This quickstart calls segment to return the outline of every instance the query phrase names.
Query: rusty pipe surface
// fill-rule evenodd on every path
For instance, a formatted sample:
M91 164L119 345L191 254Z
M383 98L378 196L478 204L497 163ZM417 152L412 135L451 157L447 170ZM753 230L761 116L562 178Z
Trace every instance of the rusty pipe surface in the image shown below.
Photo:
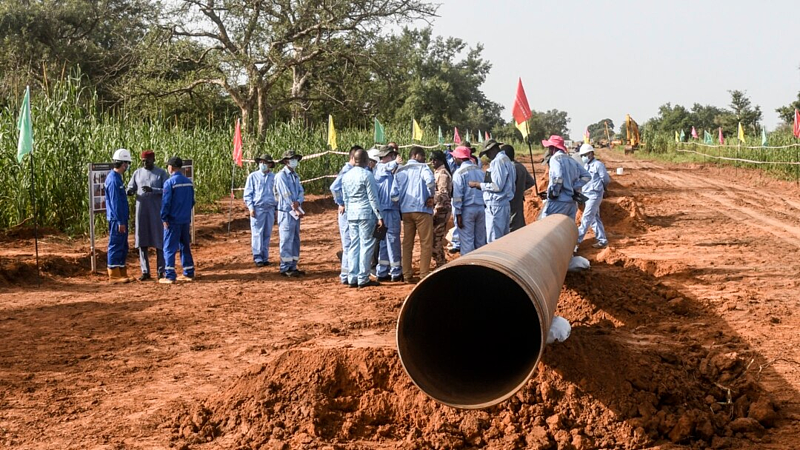
M451 262L432 273L415 286L402 305L397 325L397 346L401 362L413 382L425 393L438 402L458 408L471 409L485 408L506 400L519 390L534 373L545 346L547 336L577 238L577 228L574 221L563 215L553 215L524 227Z

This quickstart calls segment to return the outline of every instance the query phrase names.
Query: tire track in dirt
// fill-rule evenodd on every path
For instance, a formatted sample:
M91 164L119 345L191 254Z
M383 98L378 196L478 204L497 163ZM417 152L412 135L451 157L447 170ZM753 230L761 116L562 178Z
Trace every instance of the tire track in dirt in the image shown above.
M770 217L776 210L758 204L753 194L748 194L746 190L713 182L707 178L703 178L683 172L669 172L675 175L666 174L668 169L654 165L651 169L657 168L661 170L650 170L649 175L674 185L683 185L690 188L696 189L697 196L722 207L715 210L738 222L755 227L797 247L800 248L800 227L792 225L785 219L779 219ZM793 220L800 224L800 216L792 216L785 209L782 215L789 216ZM698 206L708 208L708 202L697 202ZM742 206L736 203L737 200L745 203L753 207ZM714 190L714 194L708 193L709 190Z

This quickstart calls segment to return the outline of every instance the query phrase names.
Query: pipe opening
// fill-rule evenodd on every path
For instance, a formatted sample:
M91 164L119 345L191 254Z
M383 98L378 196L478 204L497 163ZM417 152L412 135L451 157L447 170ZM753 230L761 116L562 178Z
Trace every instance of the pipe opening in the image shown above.
M464 408L476 408L490 406L510 396L532 373L541 349L541 321L532 300L516 281L496 269L475 265L454 265L433 273L416 287L406 300L398 324L398 348L401 360L411 378L423 391L436 400L449 405Z

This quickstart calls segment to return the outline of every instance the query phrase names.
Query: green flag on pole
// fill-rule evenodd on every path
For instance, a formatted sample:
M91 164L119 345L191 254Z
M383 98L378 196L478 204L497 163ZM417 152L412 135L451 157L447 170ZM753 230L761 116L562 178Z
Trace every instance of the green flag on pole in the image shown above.
M707 144L713 144L713 135L706 130L704 130L704 143Z
M479 131L478 129L477 140L478 138L478 143L483 143L484 141L483 136L480 129Z
M32 152L33 148L33 135L30 104L30 89L28 85L21 108L17 126L19 133L17 159L20 164L24 156Z
M445 144L444 139L441 127L440 125L438 128L438 140L439 144Z
M680 134L679 136L680 142L684 142L685 140L685 134L683 129L680 130Z
M762 128L762 130L761 143L762 147L766 147L768 142L765 128Z
M385 128L378 120L376 116L374 119L374 143L386 144L385 132Z

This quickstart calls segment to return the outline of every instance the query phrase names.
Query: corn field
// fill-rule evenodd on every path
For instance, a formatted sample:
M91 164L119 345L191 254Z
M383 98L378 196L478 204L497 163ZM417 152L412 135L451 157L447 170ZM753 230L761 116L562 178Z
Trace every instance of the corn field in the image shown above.
M737 137L727 137L725 146L718 145L717 137L715 133L713 146L699 145L698 141L690 139L686 142L676 143L674 135L667 133L644 133L644 150L647 152L694 162L702 162L729 165L746 168L752 168L762 170L778 178L788 180L800 180L800 165L784 163L800 161L800 140L794 138L791 132L785 133L774 132L769 134L767 147L761 148L761 136L746 136L746 142L739 146ZM717 159L721 157L762 162L763 164ZM709 156L694 153L678 152L678 149L695 151ZM790 146L790 148L768 148Z
M143 118L129 112L116 115L98 112L96 98L93 92L81 86L78 78L65 78L45 92L33 96L31 100L34 135L33 163L35 174L35 200L40 226L57 228L71 235L86 233L89 228L88 163L110 162L114 149L129 148L135 161L124 177L126 184L138 164L138 154L146 148L156 152L156 164L163 168L171 155L193 160L197 202L201 207L210 205L229 194L231 186L233 117L214 126L183 128L178 125ZM20 165L16 158L18 133L16 127L19 108L19 104L0 110L0 230L32 222L33 212L31 197L31 156L26 156ZM312 128L290 123L280 123L270 127L263 142L259 144L243 135L244 159L252 159L259 154L266 153L277 159L288 149L294 149L305 155L323 152L327 147L327 129L325 124ZM303 160L297 170L302 180L336 173L346 161L346 156L329 154L318 158ZM358 144L368 148L373 145L373 130L370 118L368 128L337 130L339 151L347 151L351 145ZM387 137L401 144L410 141L411 131L387 126ZM234 169L234 187L243 188L248 172L256 169L254 164ZM304 185L308 193L326 193L332 179L323 179ZM105 217L101 215L96 220L96 230L105 230ZM438 138L432 133L422 145L433 145Z

